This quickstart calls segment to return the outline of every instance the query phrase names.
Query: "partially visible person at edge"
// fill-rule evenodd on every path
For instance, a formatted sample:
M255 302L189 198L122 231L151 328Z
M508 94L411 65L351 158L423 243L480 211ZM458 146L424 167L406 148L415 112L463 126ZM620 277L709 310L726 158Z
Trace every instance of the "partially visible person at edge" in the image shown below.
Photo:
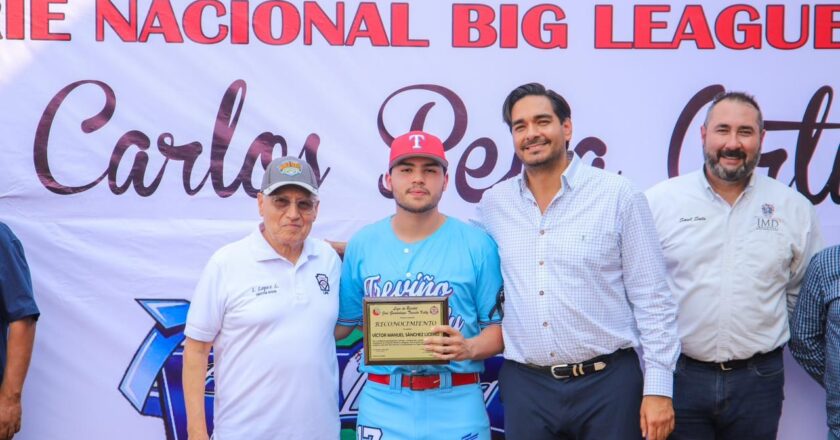
M441 141L429 133L413 131L393 139L386 182L392 191L396 207L395 214L365 227L353 236L346 249L341 282L341 299L336 338L340 340L363 322L363 298L387 296L447 296L449 304L449 325L434 326L429 332L442 334L426 338L425 347L439 359L450 362L440 365L367 365L363 362L359 369L369 375L359 398L357 436L359 440L379 439L420 440L458 439L490 440L490 427L479 377L484 368L482 360L500 352L502 348L500 317L494 306L502 287L497 248L491 239L481 230L439 212L438 204L448 183L447 162Z
M503 118L511 131L515 153L524 166L523 173L486 191L479 205L479 220L498 244L505 287L503 330L505 360L498 378L504 406L505 432L511 439L640 439L663 440L673 429L672 388L674 367L679 353L676 325L676 306L665 281L664 262L646 197L621 176L586 165L568 149L573 130L570 106L562 96L536 82L515 88L503 103ZM645 367L643 376L635 349L642 348Z
M20 430L22 413L21 402L22 390L29 366L34 342L36 322L41 315L34 299L30 272L21 243L7 225L0 222L0 299L2 299L2 312L0 316L0 383L0 440L9 440Z
M185 335L183 382L190 440L208 439L205 409L205 381L211 346L214 358L215 390L213 421L215 440L297 439L338 439L340 430L338 411L338 370L333 332L338 313L340 263L338 256L325 241L308 238L319 209L317 180L309 164L294 157L282 157L272 161L266 170L256 204L263 221L248 237L220 248L210 259L197 285L188 314Z
M821 246L820 231L814 207L804 196L772 178L754 172L759 161L764 133L762 113L753 97L742 92L726 92L714 98L699 132L705 161L702 169L659 183L647 191L666 261L669 285L678 303L678 321L682 350L675 376L674 402L676 414L676 429L671 439L697 439L768 440L776 438L782 407L784 378L782 349L789 338L788 313L792 310L809 260Z
M840 245L836 245L819 252L812 260L806 272L791 322L791 333L790 350L793 356L809 375L825 388L828 431L828 440L840 440L840 300Z

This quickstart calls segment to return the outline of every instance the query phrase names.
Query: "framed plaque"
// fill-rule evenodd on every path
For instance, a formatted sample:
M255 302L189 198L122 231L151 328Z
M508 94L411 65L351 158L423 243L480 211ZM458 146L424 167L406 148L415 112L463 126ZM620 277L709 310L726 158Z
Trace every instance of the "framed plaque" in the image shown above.
M365 365L435 364L445 364L449 361L436 359L433 353L425 351L423 341L424 337L436 335L430 331L434 325L448 325L448 296L444 297L386 297L364 298L363 308Z

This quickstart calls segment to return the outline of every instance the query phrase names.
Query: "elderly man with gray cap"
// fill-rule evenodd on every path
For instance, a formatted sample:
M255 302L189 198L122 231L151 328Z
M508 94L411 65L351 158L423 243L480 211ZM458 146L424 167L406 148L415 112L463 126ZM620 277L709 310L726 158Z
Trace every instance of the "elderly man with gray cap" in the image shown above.
M333 330L337 319L341 263L339 257L325 241L307 238L318 212L318 183L310 165L294 157L283 157L272 161L266 170L257 202L263 222L247 237L222 247L211 257L197 285L187 317L183 377L190 440L208 439L205 409L205 384L210 348L214 349L215 397L214 402L214 439L338 439L340 427L337 398L338 376Z

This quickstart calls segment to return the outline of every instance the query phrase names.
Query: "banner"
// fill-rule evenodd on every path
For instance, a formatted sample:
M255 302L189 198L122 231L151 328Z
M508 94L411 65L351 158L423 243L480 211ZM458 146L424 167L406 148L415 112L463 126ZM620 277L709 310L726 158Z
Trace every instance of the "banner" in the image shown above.
M571 104L574 129L571 147L585 162L626 176L640 189L703 166L699 131L709 102L721 90L741 90L755 95L762 109L767 133L758 170L803 193L817 208L827 245L840 243L840 118L833 114L834 87L840 87L840 2L710 2L688 5L678 2L602 4L579 2L305 1L187 0L0 0L0 220L10 225L26 249L42 314L23 401L22 439L79 438L184 439L183 401L179 377L183 320L200 272L214 250L249 233L259 222L255 197L266 163L286 153L304 158L313 166L321 184L319 213L312 236L347 241L359 228L394 212L394 203L383 183L390 139L411 129L424 129L442 138L450 164L450 184L440 205L444 214L470 219L484 190L521 171L500 112L503 99L517 85L537 81L561 93ZM824 438L826 429L823 391L789 358L780 439ZM355 396L364 380L355 370L358 340L349 339L340 346L342 416L346 429L352 430ZM489 361L484 386L496 437L502 438L501 411L495 394L496 359Z

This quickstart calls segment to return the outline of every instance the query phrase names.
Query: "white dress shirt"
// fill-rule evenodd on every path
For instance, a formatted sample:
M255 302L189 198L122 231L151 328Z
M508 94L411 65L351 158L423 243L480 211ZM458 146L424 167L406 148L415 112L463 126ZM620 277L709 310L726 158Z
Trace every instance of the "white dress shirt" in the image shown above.
M643 194L633 189L627 179L584 164L575 156L562 176L562 189L552 200L543 215L526 183L524 173L496 185L485 193L479 207L480 221L499 245L505 293L503 332L506 358L517 362L544 365L577 363L624 348L642 346L645 365L644 394L671 396L674 370L679 351L676 323L676 304L667 288L663 259L648 205Z
M678 325L684 355L703 361L722 362L737 359L747 359L759 353L766 353L784 344L789 338L788 313L795 303L801 281L811 257L822 247L817 215L813 205L801 194L771 178L753 173L745 190L731 206L712 189L704 173L700 170L658 184L647 191L666 261L669 285L679 304Z

